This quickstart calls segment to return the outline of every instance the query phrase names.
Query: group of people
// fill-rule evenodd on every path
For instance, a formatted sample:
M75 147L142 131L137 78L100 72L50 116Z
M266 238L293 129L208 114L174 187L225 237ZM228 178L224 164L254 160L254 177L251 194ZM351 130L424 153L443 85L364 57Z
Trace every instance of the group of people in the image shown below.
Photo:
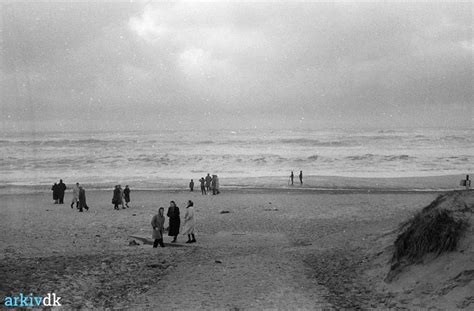
M158 214L154 215L151 221L151 225L153 229L152 237L154 240L153 247L155 248L159 245L164 248L163 236L165 229L165 224L164 207L160 207L158 210ZM173 237L172 243L176 243L179 233L181 224L180 211L179 207L176 205L175 201L171 201L166 215L169 219L168 236ZM188 239L187 243L196 243L195 234L194 202L190 200L187 203L184 219L183 231L182 235L187 235Z
M65 191L67 188L68 187L64 184L62 179L60 179L59 183L54 183L54 184L51 189L53 192L53 196L54 204L64 204L64 199Z
M294 175L293 171L291 171L289 183L291 183L291 185L294 185ZM300 171L299 176L300 184L303 185L303 175L302 171Z
M203 195L210 194L212 191L212 195L216 195L220 193L219 186L219 179L217 175L212 175L212 176L208 173L206 177L201 177L200 181L201 193ZM190 187L190 191L193 191L194 186L194 182L191 178Z
M112 200L112 204L114 204L114 210L119 210L121 205L122 209L129 208L128 202L129 204L130 200L130 189L128 185L125 186L125 189L122 189L121 185L116 185L113 194Z
M78 183L76 183L72 190L73 195L71 205L70 205L72 209L76 203L76 208L82 213L84 209L86 210L90 210L86 202L86 197L84 188ZM54 183L51 189L53 192L53 196L54 204L64 204L65 189L66 191L67 187L61 178L58 183Z

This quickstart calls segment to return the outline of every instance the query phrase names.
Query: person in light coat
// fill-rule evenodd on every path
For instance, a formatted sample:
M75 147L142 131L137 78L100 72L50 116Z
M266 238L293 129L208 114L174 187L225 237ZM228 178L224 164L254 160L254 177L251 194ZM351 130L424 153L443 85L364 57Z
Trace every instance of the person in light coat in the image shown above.
M151 223L153 230L152 238L154 239L153 248L157 248L158 244L162 247L164 247L163 238L164 225L165 221L164 212L164 208L160 207L158 211L158 214L153 216Z
M72 193L73 195L71 204L71 208L73 208L74 204L76 204L76 208L79 208L79 183L75 183L77 184L73 187L73 191Z
M184 218L184 229L183 233L184 235L188 235L188 241L185 243L194 243L196 242L195 235L195 223L193 202L190 199L187 204L186 210Z

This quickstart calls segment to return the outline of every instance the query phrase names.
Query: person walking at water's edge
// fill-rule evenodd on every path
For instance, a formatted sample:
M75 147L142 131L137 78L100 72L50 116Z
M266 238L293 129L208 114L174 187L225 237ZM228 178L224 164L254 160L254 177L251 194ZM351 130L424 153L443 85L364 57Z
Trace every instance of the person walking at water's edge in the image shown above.
M207 193L210 193L211 188L211 184L212 178L209 173L208 173L206 177L205 178L205 184Z
M128 203L130 202L130 189L128 185L126 185L124 190L123 191L123 198L125 202L125 205L128 209L129 207Z
M76 204L76 208L79 208L79 183L76 183L73 189L72 193L73 195L71 203L71 209L73 208L74 204Z
M300 184L303 185L303 175L302 171L300 171L299 176Z
M164 208L160 207L158 211L158 214L153 216L151 223L153 230L152 238L154 239L153 248L157 248L158 244L162 247L166 247L165 246L163 242L163 233L165 220L164 213Z
M54 184L51 189L53 192L53 196L54 204L58 204L59 200L58 191L57 183L54 183Z
M201 191L202 195L206 195L206 192L205 181L204 177L201 177L200 181L199 179L200 183Z
M64 197L65 191L67 188L68 187L64 184L62 179L60 179L60 181L58 185L57 184L58 194L59 204L64 204Z
M195 235L195 223L193 202L190 199L187 204L184 220L184 228L183 235L187 235L189 240L185 243L194 243L196 242Z
M193 192L194 186L194 182L192 178L189 184L190 192Z
M121 192L119 186L120 185L116 185L113 193L112 204L114 204L114 210L119 210L119 205L121 202Z
M290 178L291 185L295 184L294 183L294 175L293 171L291 171Z
M79 193L78 198L79 212L83 212L83 209L89 210L89 207L87 206L86 199L85 191L82 186L79 186Z
M176 243L177 241L177 236L179 235L180 221L180 212L179 208L174 201L170 201L170 205L168 209L167 215L169 218L169 230L168 235L173 237L172 243Z

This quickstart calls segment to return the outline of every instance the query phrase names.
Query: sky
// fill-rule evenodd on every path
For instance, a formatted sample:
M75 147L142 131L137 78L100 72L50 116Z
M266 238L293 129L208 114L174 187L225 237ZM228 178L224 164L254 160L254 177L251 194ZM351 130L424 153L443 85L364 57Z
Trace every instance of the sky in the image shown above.
M164 2L144 1L116 2L85 1L79 2L58 1L14 2L4 0L1 4L0 64L1 104L0 122L3 131L81 130L228 129L253 128L331 128L472 127L474 123L473 104L473 2L359 2L221 1L217 2L183 1Z

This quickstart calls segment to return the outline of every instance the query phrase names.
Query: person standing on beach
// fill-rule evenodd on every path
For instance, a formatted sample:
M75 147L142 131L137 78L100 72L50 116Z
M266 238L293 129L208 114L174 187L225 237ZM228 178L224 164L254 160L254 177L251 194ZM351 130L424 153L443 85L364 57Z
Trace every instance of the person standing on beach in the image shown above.
M130 202L130 189L128 185L126 185L124 190L123 191L123 198L125 201L125 205L128 209L129 207L128 203Z
M83 209L89 210L89 208L86 203L86 198L85 191L82 186L79 186L79 193L78 198L79 208L79 212L83 212Z
M291 171L290 178L291 185L295 184L294 183L294 175L293 171Z
M185 243L195 243L196 241L194 233L195 231L195 224L194 211L193 202L190 200L188 200L184 220L184 228L183 235L187 235L189 240Z
M125 209L124 202L124 193L122 188L120 184L119 186L120 194L120 201L119 203L122 207L122 209Z
M79 187L80 187L79 183L75 183L77 184L73 187L73 190L72 194L73 194L71 205L71 210L73 207L74 203L76 204L76 208L78 208L79 202Z
M58 192L58 188L57 183L54 183L54 184L51 189L53 192L53 196L54 204L58 204L58 197L59 199Z
M299 176L300 183L302 186L303 182L303 175L302 171L300 171Z
M153 216L151 223L153 230L152 238L154 239L153 248L157 248L158 244L162 247L165 247L163 241L163 233L165 220L164 213L164 208L160 207L158 211L158 214Z
M169 230L168 235L173 237L172 243L176 243L177 241L177 236L179 235L180 221L180 211L178 205L177 207L174 201L170 201L170 206L168 209L167 215L169 218Z
M205 179L206 183L206 188L208 194L210 191L212 178L209 173L208 173Z
M193 192L194 184L194 182L192 178L189 184L190 191Z
M57 184L58 194L59 204L64 204L64 197L65 191L67 188L67 187L63 182L61 178L60 181L58 185Z
M200 183L201 191L202 195L206 195L205 181L204 177L201 177L200 181L199 179Z
M121 192L119 188L119 185L116 185L113 193L112 204L114 204L114 210L119 210L119 207L118 207L121 201Z

